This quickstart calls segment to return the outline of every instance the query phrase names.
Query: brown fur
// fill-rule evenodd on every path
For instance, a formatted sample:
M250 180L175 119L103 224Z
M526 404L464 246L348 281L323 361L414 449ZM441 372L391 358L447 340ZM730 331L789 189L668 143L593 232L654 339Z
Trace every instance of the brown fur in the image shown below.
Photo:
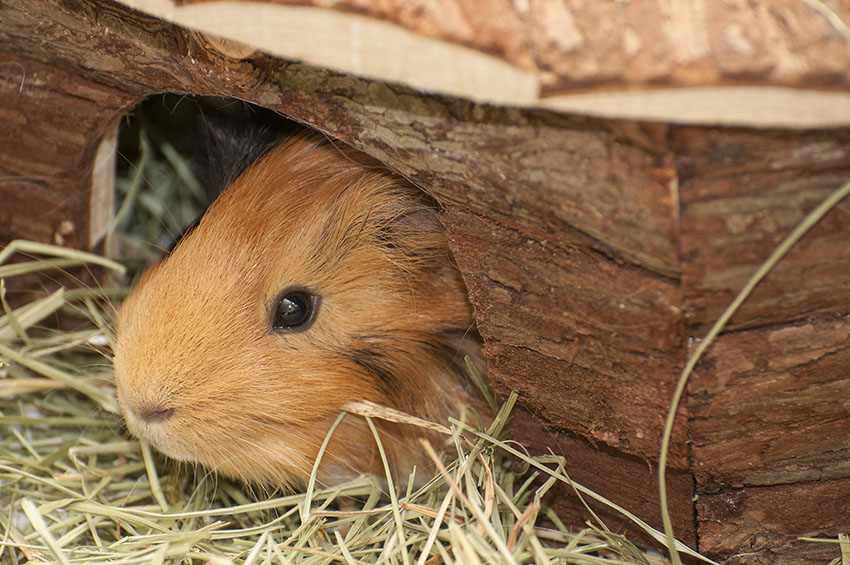
M442 424L464 404L480 406L464 373L464 354L478 358L478 344L462 279L452 263L443 232L430 201L418 190L356 151L320 143L316 135L301 135L278 146L236 180L220 197L168 258L149 269L119 311L115 369L118 396L130 430L175 459L194 461L248 482L290 486L307 478L328 428L347 401L369 400ZM348 415L334 436L319 471L323 481L334 482L365 472L384 474L373 437L361 416ZM281 334L270 331L270 318L278 293L291 286L303 286L322 296L316 319L307 331ZM415 439L424 434L414 426L383 423L379 429L396 475L429 466ZM149 424L137 417L145 410L172 408L175 413L162 423Z

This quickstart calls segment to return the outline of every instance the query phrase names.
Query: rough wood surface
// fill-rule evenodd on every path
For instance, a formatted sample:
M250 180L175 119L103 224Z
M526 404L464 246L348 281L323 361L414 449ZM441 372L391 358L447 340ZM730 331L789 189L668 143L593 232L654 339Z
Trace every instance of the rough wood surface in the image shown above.
M136 9L203 33L205 42L235 58L246 58L258 51L359 76L407 86L431 93L455 96L480 102L528 108L538 107L594 116L693 124L767 126L806 128L850 124L850 95L842 88L847 82L849 28L841 21L850 4L792 0L778 1L693 3L650 0L627 2L467 0L361 2L357 0L334 2L294 0L231 2L152 0L118 0Z
M658 497L657 466L649 460L624 454L601 444L588 442L568 432L550 432L540 426L540 421L528 412L517 411L511 422L511 436L523 438L535 454L547 454L552 452L565 458L565 471L572 480L598 493L602 493L613 502L630 511L660 531L662 530ZM669 505L677 539L693 547L697 546L695 511L693 504L693 480L690 471L668 470ZM584 505L572 487L559 483L545 501L552 504L561 519L570 524L583 524L590 519ZM635 526L625 517L587 496L583 496L583 501L589 505L612 532L628 532L627 537L635 542L658 548L658 544Z
M689 430L695 475L700 492L715 491L721 488L803 482L850 476L850 373L850 318L836 315L790 325L768 327L722 335L708 351L689 384Z
M850 52L842 30L811 4L795 0L772 0L681 3L667 0L638 0L630 2L601 2L590 0L512 2L508 0L386 0L378 2L343 0L330 4L322 0L270 0L275 4L310 5L387 20L415 33L451 42L493 55L539 76L544 94L549 95L582 87L658 84L679 85L720 84L726 81L772 83L794 86L838 88L850 85ZM850 22L850 3L844 1L823 3L840 19ZM178 0L176 4L204 4L211 0Z
M848 531L850 511L850 480L843 479L808 483L762 487L753 487L716 494L700 496L697 500L698 526L701 547L706 548L709 555L729 565L810 565L814 563L828 563L842 555L836 543L820 543L798 540L803 537L836 539L837 535Z
M123 92L95 84L77 75L13 55L4 55L0 67L0 130L4 139L0 159L0 241L20 237L84 248L88 246L89 210L88 200L92 163L98 143L107 125L123 114L123 110L138 99Z
M680 215L681 260L686 320L693 333L699 333L716 320L749 278L780 242L808 213L850 177L850 136L845 130L798 134L785 131L710 130L702 128L678 128L672 135L670 146L677 155L677 171L681 204ZM814 227L759 286L731 320L731 327L741 328L788 321L827 312L850 313L850 204L846 200Z
M571 430L591 440L648 458L657 457L660 432L684 349L685 334L681 314L676 305L681 301L677 283L639 268L620 265L570 239L569 233L520 231L453 206L443 214L456 259L463 272L485 343L492 378L504 390L517 390L530 408L554 428ZM671 465L687 469L684 418L679 418Z
M500 108L435 96L253 53L237 52L201 36L104 0L6 0L0 19L1 67L0 126L18 133L0 138L0 216L8 203L36 203L50 220L13 234L55 240L54 222L87 214L87 178L98 137L137 98L160 90L234 96L279 110L365 150L426 188L445 204L444 219L487 344L495 385L521 391L521 402L556 434L557 442L532 425L516 427L517 438L543 450L546 442L592 463L585 482L657 524L656 484L652 464L671 391L687 352L689 338L698 337L791 226L850 174L850 138L844 130L812 133L681 127L563 116L553 112ZM841 457L846 454L846 380L848 280L848 205L844 204L808 235L734 320L736 330L722 336L693 379L675 430L672 489L677 528L687 537L693 534L692 490L701 496L698 511L700 548L719 555L735 553L735 543L751 549L754 562L774 555L821 555L811 547L794 541L797 531L814 531L819 512L830 532L850 528L833 513L843 509L827 499L850 475ZM767 9L763 3L693 4L693 9L664 4L662 12L680 30L720 29L706 44L686 37L679 47L691 55L668 66L674 81L768 80L843 85L850 65L831 69L836 38L802 2L792 6L784 0ZM779 52L753 57L751 74L741 66L748 59L720 56L725 40L758 47L755 32L767 46L778 20L799 31L815 25L807 43L785 29L778 33ZM807 523L773 510L780 492L808 492L799 499ZM586 40L571 50L572 73L583 73ZM662 4L644 0L613 6L619 14ZM743 21L759 13L764 26L726 26L727 15ZM739 500L740 516L721 512L723 497ZM662 33L653 61L670 53ZM589 74L587 85L605 83L604 74ZM79 230L67 243L86 242L81 223ZM569 9L602 9L576 1ZM687 435L694 439L692 463L688 456ZM608 33L612 42L631 40ZM548 88L559 89L557 75Z

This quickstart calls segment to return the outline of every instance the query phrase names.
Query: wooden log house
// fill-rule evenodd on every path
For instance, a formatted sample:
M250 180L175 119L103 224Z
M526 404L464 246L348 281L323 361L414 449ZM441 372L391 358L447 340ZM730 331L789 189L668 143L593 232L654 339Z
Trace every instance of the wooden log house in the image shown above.
M109 222L117 127L144 97L162 92L231 96L279 111L366 151L434 194L444 207L443 222L468 288L497 391L517 390L523 410L515 418L512 435L533 449L566 455L570 476L660 527L657 479L660 436L674 387L690 351L775 246L822 200L850 177L850 2L784 0L740 2L483 0L277 1L245 3L193 0L5 0L0 9L0 244L19 237L96 250ZM696 367L675 422L667 476L676 535L712 558L731 563L825 563L838 554L835 546L799 541L800 536L835 536L850 529L850 202L842 202L808 233L756 289ZM551 500L564 519L580 527L589 516L567 488ZM612 529L630 528L623 519L598 508Z

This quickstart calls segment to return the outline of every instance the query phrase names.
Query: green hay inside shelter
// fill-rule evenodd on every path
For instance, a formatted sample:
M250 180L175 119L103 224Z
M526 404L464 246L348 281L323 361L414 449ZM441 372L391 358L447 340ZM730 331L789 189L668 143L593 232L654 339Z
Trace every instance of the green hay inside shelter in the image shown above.
M504 441L503 435L515 397L510 397L487 430L470 430L457 421L447 431L447 452L438 475L423 488L415 491L407 477L362 477L334 488L322 488L311 481L304 493L282 493L246 488L197 469L165 461L126 433L115 401L111 371L111 305L128 292L127 264L137 269L158 257L174 236L199 210L199 187L187 163L164 142L153 148L142 134L137 158L117 183L123 199L107 249L119 249L121 262L47 245L16 241L0 253L0 280L35 271L47 273L84 266L102 269L107 289L61 289L13 309L4 298L0 328L0 562L105 563L490 563L662 563L595 521L581 532L570 532L542 502L544 494L559 481L573 485L577 496L602 501L631 518L663 545L663 535L597 495L569 481L561 457L530 457L516 443ZM352 406L345 418L396 417L373 407ZM73 331L50 330L44 322L59 317L80 320ZM696 555L679 543L679 551ZM148 179L156 186L145 191Z
M101 293L94 290L71 295L63 290L6 313L0 321L0 355L4 360L0 385L0 424L4 430L0 450L0 527L3 533L0 559L10 562L96 563L118 560L123 563L207 562L415 563L428 543L430 555L448 562L506 562L647 563L651 561L625 539L598 528L570 534L540 503L541 496L557 481L566 481L562 461L554 457L530 458L513 445L497 440L506 423L513 398L505 405L494 423L468 443L458 432L458 422L449 436L456 449L442 476L415 492L403 482L387 496L379 479L366 476L338 487L288 495L255 496L233 483L161 461L145 446L125 435L115 403L108 359L109 333L106 316L96 303ZM86 313L103 324L73 331L55 332L38 328L38 320L64 310ZM552 525L548 529L534 526L539 516L548 515ZM25 251L51 252L51 247L26 247Z

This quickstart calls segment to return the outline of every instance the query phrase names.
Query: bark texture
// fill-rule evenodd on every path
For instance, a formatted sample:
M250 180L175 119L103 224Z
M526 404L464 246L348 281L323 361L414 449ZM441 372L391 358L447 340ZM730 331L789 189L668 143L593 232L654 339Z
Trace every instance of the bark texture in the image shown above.
M826 563L840 555L833 544L812 542L797 539L801 537L835 537L835 531L847 531L846 517L850 508L850 498L846 495L850 481L843 479L743 489L699 497L696 505L698 514L702 517L699 532L701 543L710 548L717 558L731 565L771 565L777 563L796 565L807 565L813 563Z
M137 98L82 78L78 74L60 70L56 67L38 63L15 54L4 54L0 68L0 115L3 141L0 153L0 203L0 239L25 238L84 248L88 243L89 194L92 162L100 139L113 121L118 119Z
M515 437L540 450L550 448L568 456L570 475L659 526L655 468L661 431L675 383L691 347L780 240L829 192L850 178L850 135L842 129L812 132L676 126L583 118L542 111L501 108L441 97L248 52L232 59L207 38L104 0L7 0L0 9L0 240L23 237L83 246L88 241L91 165L101 135L141 97L163 91L234 96L281 111L367 151L435 195L445 207L444 222L486 343L493 383L500 391L517 390L534 417L517 418ZM850 346L850 203L833 210L759 287L697 368L674 428L670 485L677 532L708 554L740 563L794 562L838 556L836 547L797 541L803 535L833 536L850 528L846 500L850 382L846 370ZM340 8L382 17L426 34L481 49L541 75L549 93L580 85L660 83L716 84L743 80L775 85L848 85L849 52L841 34L803 1L695 3L635 2L487 3L491 13L484 19L475 1L433 3L340 4ZM566 486L557 494L559 510L580 527L587 516ZM847 18L847 3L837 3L836 13Z
M384 0L377 2L362 0L343 0L332 3L334 10L360 14L389 21L415 33L450 42L494 55L513 65L531 71L540 78L544 95L551 95L581 87L657 85L715 85L727 82L838 87L850 85L850 52L840 27L832 24L825 13L809 3L792 0L726 0L718 2L678 2L666 0L637 0L629 2L601 2L594 0L530 0L524 3L507 0ZM830 2L823 4L842 21L850 21L850 3ZM265 0L270 3L325 7L329 3L319 0ZM213 0L181 0L177 4L204 4Z

